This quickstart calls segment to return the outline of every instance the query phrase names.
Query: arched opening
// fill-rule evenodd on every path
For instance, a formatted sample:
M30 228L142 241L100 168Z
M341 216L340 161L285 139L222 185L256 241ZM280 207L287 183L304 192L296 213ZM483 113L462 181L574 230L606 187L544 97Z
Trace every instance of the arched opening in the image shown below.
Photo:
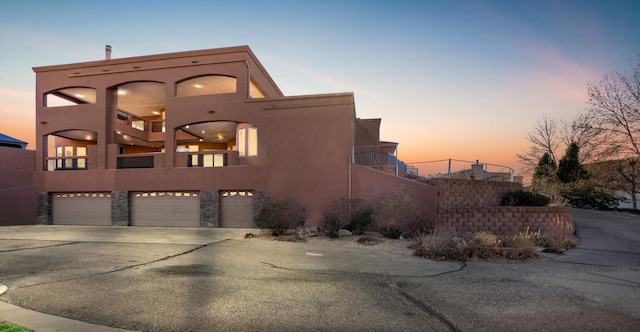
M79 129L71 129L57 132L45 135L44 163L43 167L45 171L79 170L93 169L95 166L97 139L97 133L92 131Z
M223 94L232 93L236 93L237 89L237 80L235 77L223 75L206 75L187 79L176 83L176 97L185 97L203 95Z
M73 106L83 104L92 104L96 103L96 89L88 87L69 87L55 90L45 93L43 100L43 107L50 107Z
M192 123L176 128L176 140L177 166L196 167L222 167L237 164L236 136L237 123L232 121L214 121L212 122Z

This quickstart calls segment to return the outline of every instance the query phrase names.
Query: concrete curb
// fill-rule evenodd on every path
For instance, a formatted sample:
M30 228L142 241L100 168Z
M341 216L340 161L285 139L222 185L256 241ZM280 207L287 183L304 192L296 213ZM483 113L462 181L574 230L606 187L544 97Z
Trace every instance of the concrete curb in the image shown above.
M9 322L14 323L33 330L37 332L61 332L59 331L76 332L92 331L99 332L114 332L118 331L127 332L135 332L130 330L120 329L97 325L69 319L41 313L23 308L4 302L0 301L0 320L5 320ZM0 294L3 294L2 287L6 292L6 286L0 284Z

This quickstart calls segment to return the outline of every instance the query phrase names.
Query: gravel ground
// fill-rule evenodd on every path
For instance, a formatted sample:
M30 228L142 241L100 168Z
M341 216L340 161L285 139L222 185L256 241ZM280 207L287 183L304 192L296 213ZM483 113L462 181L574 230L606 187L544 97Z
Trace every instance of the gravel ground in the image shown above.
M393 253L408 255L413 255L414 251L412 247L415 243L412 239L389 239L382 237L379 233L369 232L365 235L356 235L342 236L336 239L330 238L326 235L310 236L306 237L306 242L315 244L318 243L323 243L348 247L362 248L366 249L383 251ZM262 240L277 240L268 231L262 230L252 233L251 239ZM363 244L357 242L362 236L366 236L373 239L377 243Z
M414 239L392 239L384 238L381 234L374 232L368 232L364 235L357 235L341 236L337 239L331 238L323 234L306 237L306 243L315 244L326 244L337 245L347 247L360 248L372 250L377 250L386 252L407 255L413 255L415 243ZM518 260L511 260L501 257L493 257L486 261L499 262L507 262L505 261L516 262L520 261L533 262L544 261L552 259L558 256L558 254L546 253L538 249L538 257ZM255 240L269 240L273 241L278 240L266 230L261 230L253 233L250 239ZM364 236L366 236L375 240L367 244L358 243L358 239ZM576 244L579 243L579 239L572 236L571 240ZM293 241L294 235L287 237Z

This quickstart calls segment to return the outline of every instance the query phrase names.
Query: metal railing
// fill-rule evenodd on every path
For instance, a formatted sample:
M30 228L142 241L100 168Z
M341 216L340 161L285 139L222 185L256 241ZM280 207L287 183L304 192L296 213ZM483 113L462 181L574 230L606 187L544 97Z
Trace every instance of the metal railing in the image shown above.
M406 174L407 170L407 164L399 160L397 156L397 144L382 144L384 145L362 146L354 146L352 150L352 162L359 165L371 167L380 166L390 166L394 168L396 175ZM390 150L396 153L395 155L387 150Z
M497 180L514 182L514 169L509 166L483 162L477 160L473 161L454 159L447 159L406 163L417 168L418 165L426 165L421 167L421 173L423 169L428 169L427 175L422 175L428 178L472 178L486 180ZM447 166L442 166L445 162Z

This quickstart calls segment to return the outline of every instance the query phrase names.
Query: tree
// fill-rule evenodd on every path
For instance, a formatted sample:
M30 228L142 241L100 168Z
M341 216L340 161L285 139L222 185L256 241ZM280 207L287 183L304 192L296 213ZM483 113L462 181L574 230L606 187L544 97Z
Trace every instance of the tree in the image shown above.
M545 116L537 122L533 132L529 134L527 139L531 144L528 151L523 154L517 154L518 158L525 167L525 172L528 172L534 169L543 154L547 154L555 164L555 152L559 143L557 135L557 122Z
M605 138L604 132L599 128L593 126L591 122L591 118L584 114L579 113L573 118L569 120L564 119L558 120L545 116L537 122L533 132L529 133L527 139L531 144L527 152L522 154L517 154L517 157L524 166L523 172L527 173L534 170L542 157L546 153L555 166L557 160L558 152L565 150L573 141L580 147L579 161L584 164L597 160L598 153L602 142Z
M588 173L583 167L578 158L579 152L579 148L577 143L573 142L568 146L565 154L560 161L558 165L557 176L559 180L563 183L567 183L576 182L580 180L588 178Z
M557 171L556 163L551 157L547 151L540 159L535 169L534 168L533 179L534 181L538 180L547 179L551 177L554 177Z
M607 139L603 144L603 149L601 155L602 160L616 161L617 166L614 168L618 175L618 179L622 182L622 189L632 196L634 210L639 208L636 195L640 186L640 135L640 62L629 72L623 72L617 71L604 75L600 81L590 84L588 88L589 99L588 104L589 118L594 127L608 135Z

